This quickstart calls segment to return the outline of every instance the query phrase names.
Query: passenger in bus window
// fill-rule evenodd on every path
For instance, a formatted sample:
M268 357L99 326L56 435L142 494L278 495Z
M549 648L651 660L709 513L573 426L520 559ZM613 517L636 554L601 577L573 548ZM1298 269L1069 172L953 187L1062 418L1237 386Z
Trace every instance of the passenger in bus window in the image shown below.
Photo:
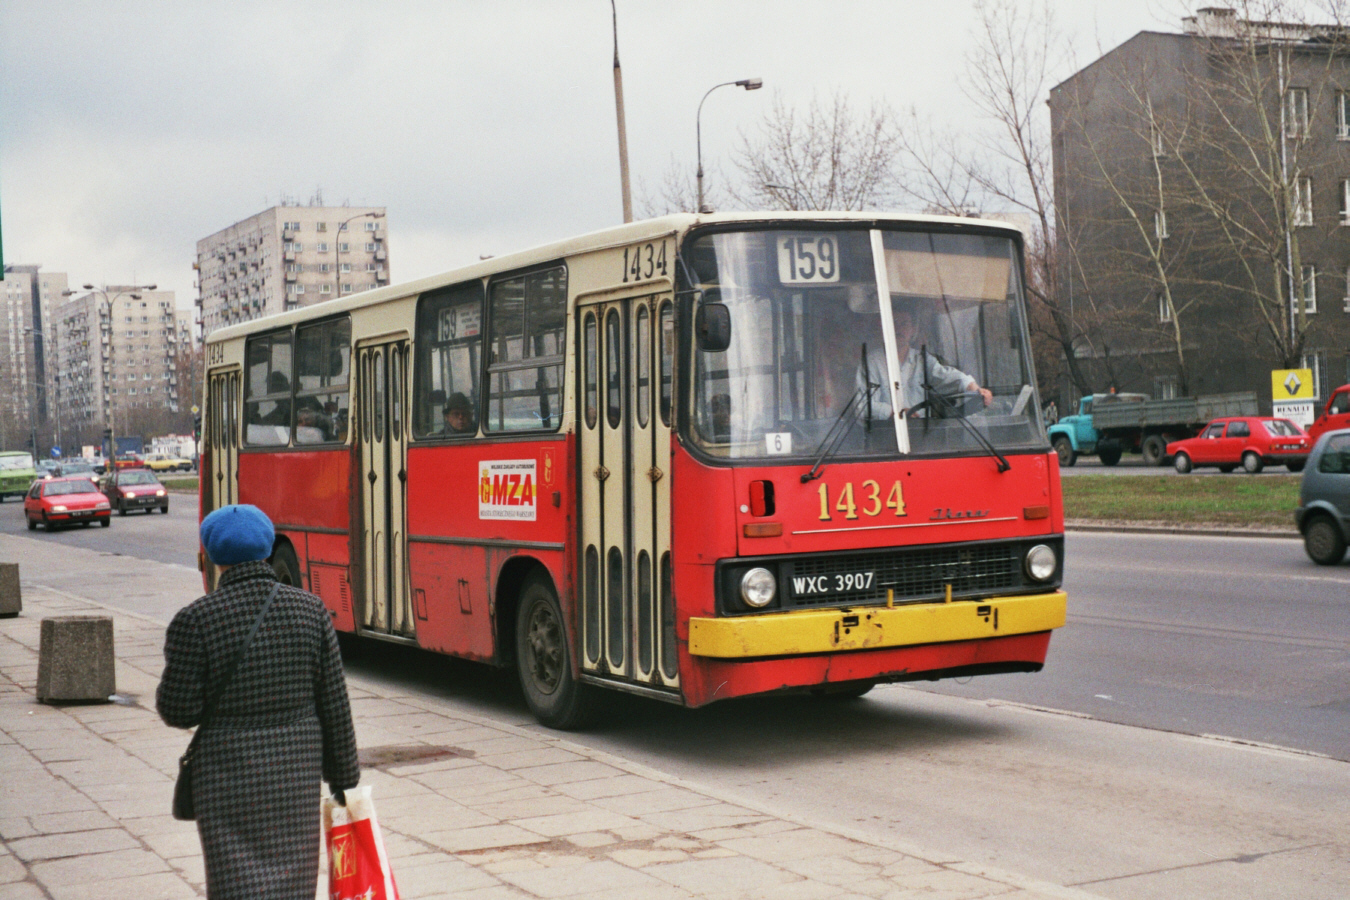
M474 434L477 430L473 414L473 405L466 395L460 392L455 392L447 399L443 412L444 422L441 434L451 435Z
M323 406L316 397L301 397L297 402L296 423L296 442L301 444L326 442L332 439L332 420L324 410Z
M263 416L261 423L267 425L281 426L289 429L291 408L289 398L275 401L275 406ZM281 372L274 371L269 377L268 386L268 394L288 393L290 389L289 380L285 374Z
M904 410L911 410L924 402L925 367L928 383L937 394L948 397L964 392L979 394L985 407L992 403L992 392L980 386L973 377L958 369L943 364L930 350L920 366L920 351L923 340L918 340L919 330L917 311L908 303L901 301L892 304L897 353L900 363L899 375L901 400ZM888 380L884 348L868 347L868 372L858 372L858 387L864 387L864 376L869 384L880 386L873 395L871 406L873 419L888 419L892 413L890 392L886 387Z

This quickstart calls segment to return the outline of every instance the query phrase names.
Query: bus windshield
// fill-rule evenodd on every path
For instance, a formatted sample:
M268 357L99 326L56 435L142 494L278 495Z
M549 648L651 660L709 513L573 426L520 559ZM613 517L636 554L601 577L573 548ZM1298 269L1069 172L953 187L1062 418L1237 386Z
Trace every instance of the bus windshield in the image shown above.
M689 437L707 455L732 459L775 457L815 458L827 444L833 458L910 453L925 455L1042 449L1047 445L1034 383L1017 251L1008 236L971 233L814 228L805 229L722 231L695 237L684 250L697 306L724 307L731 324L727 349L694 346ZM904 428L897 430L893 408L899 408ZM887 292L888 310L881 309L879 290ZM885 256L879 266L874 246Z

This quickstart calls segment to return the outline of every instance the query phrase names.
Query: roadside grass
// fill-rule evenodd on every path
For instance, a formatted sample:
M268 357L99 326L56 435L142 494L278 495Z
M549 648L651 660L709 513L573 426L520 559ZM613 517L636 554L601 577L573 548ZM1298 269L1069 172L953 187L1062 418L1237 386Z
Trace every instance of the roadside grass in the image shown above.
M162 484L167 488L173 490L184 490L197 491L199 486L199 479L195 476L189 476L178 477L166 476L159 479Z
M1155 475L1065 478L1061 480L1065 518L1117 522L1138 522L1217 525L1233 527L1266 527L1293 528L1293 513L1298 504L1300 475L1274 475L1255 477L1234 474L1196 477L1176 477Z

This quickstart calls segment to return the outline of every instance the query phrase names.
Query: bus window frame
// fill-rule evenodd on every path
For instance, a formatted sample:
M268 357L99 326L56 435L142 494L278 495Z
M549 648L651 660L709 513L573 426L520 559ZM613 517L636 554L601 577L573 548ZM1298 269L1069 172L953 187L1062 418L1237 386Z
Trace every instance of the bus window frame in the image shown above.
M482 392L482 415L478 423L481 433L496 440L518 436L529 437L560 433L567 420L567 342L573 339L570 330L576 317L571 274L566 257L522 268L494 274L485 280L485 313ZM547 356L525 357L518 361L494 362L496 323L493 300L493 290L497 285L517 279L527 279L531 276L555 271L562 271L562 330L558 340L558 352ZM557 400L556 425L533 428L493 428L493 376L520 371L537 370L555 366L559 372L556 380ZM529 317L526 311L525 326L528 332Z
M243 396L241 400L242 412L239 440L240 449L273 451L291 448L294 434L294 405L295 340L294 327L288 325L247 336L244 342L242 377ZM254 345L264 340L268 341L268 382L280 369L271 368L275 358L272 349L272 339L285 334L290 347L290 367L283 373L289 382L286 392L272 391L256 395L252 393L251 364L251 351ZM248 439L249 417L249 404L269 402L286 402L288 406L287 417L287 439L280 443L254 443ZM282 427L278 425L268 425L264 427Z
M352 339L352 324L350 314L344 313L298 323L291 326L292 336L292 427L290 447L305 449L346 446L351 436L350 409L352 380L354 376L355 354ZM310 329L325 329L332 325L344 322L347 328L347 359L346 382L340 390L329 385L314 389L301 389L299 385L300 349L300 331ZM346 432L341 439L335 438L318 442L298 442L298 403L302 398L345 393L348 401L347 412L348 422ZM337 432L336 423L333 430Z
M413 344L413 380L410 404L412 439L417 442L448 441L464 441L481 436L485 430L483 426L486 405L487 351L490 333L487 319L489 291L486 279L476 278L418 293L414 311ZM471 376L476 382L472 399L475 430L458 434L449 434L442 431L419 431L417 413L425 396L429 398L430 352L436 346L455 346L456 342L427 341L424 329L424 312L442 298L453 298L459 292L471 288L476 288L479 314L479 331L477 335L477 359L471 362ZM442 422L442 410L433 410L432 422L438 425ZM456 339L464 341L463 346L470 346L469 339ZM460 305L451 301L447 306Z

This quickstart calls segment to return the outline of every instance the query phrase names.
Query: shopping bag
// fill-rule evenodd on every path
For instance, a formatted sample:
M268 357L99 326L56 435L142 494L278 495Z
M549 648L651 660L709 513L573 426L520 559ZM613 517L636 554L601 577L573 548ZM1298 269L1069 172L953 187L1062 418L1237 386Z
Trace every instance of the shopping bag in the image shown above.
M345 807L328 798L323 801L323 821L329 866L329 900L398 900L399 896L376 816L369 785L345 791Z

